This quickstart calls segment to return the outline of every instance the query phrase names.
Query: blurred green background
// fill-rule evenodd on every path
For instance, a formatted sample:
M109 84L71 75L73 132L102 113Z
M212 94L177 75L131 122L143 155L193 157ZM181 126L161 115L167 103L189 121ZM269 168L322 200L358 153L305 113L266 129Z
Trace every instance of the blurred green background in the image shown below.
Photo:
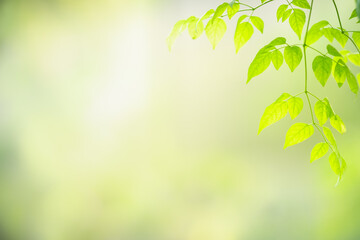
M255 13L266 20L264 36L256 32L251 41L236 56L232 40L236 19L229 23L225 37L214 52L205 36L193 42L185 33L177 40L171 53L167 49L165 39L176 21L192 15L201 16L205 11L222 3L214 0L151 1L91 0L1 0L0 8L0 240L201 240L312 239L341 240L360 239L360 100L345 86L339 90L332 78L324 90L311 74L309 89L321 96L328 97L335 110L345 121L348 131L345 135L336 135L340 149L349 166L341 185L334 188L337 179L325 158L309 164L311 147L320 140L320 135L284 151L283 146L286 130L293 122L288 117L257 136L258 123L265 108L283 92L295 94L303 90L303 69L299 68L292 75L286 66L278 72L270 69L246 86L245 82L247 69L258 49L277 36L288 36L289 41L297 42L287 23L276 24L275 10L283 2L277 1ZM315 1L313 22L326 18L337 27L335 11L330 1ZM354 8L354 1L338 1L345 28L355 30L359 27L346 20ZM309 110L305 108L298 121L310 122ZM316 44L323 51L325 39ZM261 1L248 1L252 6ZM354 51L349 43L347 49Z

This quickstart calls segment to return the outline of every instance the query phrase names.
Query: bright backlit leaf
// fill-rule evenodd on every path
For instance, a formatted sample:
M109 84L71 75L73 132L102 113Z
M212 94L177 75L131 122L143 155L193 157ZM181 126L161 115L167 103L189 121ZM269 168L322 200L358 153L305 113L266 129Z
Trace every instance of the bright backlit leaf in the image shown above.
M299 46L287 46L284 51L284 55L285 61L289 67L292 72L293 72L300 63L302 59L302 52Z
M289 21L290 25L294 32L298 35L299 39L301 39L301 36L304 25L306 20L306 16L304 12L302 10L298 9L294 9L294 10L289 19Z
M286 135L286 136L284 148L285 150L286 148L302 142L306 140L312 136L314 132L314 129L312 125L304 123L295 123L295 124L291 126Z
M321 29L326 26L329 25L328 21L323 20L315 24L309 29L308 34L306 41L306 44L309 45L310 45L316 42L323 36L323 32Z
M338 157L336 153L334 151L329 157L329 161L331 168L335 174L339 176L340 179L346 169L346 164L345 160L341 157Z
M176 39L179 35L184 29L184 25L186 26L187 21L185 20L179 20L174 26L170 34L166 39L169 51L171 51L172 46L174 43Z
M320 101L316 102L315 107L314 105L314 110L316 118L317 118L320 125L324 125L327 121L333 114L333 112L330 105L329 105L327 101L323 100L325 101Z
M351 54L347 56L350 61L354 64L358 66L360 66L360 54Z
M227 11L229 19L230 19L238 12L240 8L240 4L238 3L232 3L234 4L229 4L227 8Z
M342 134L346 132L346 129L345 125L342 120L338 115L334 115L330 118L330 122L333 128L337 130L338 132Z
M287 10L288 6L287 4L284 4L280 5L278 9L276 14L277 18L277 22L278 21L283 17L285 11Z
M342 33L340 30L336 29L331 29L331 32L334 37L340 44L343 48L344 48L348 40L348 38L343 34Z
M347 81L351 91L356 94L358 93L359 88L359 84L356 78L352 72L347 68L346 74L347 76Z
M264 24L263 20L259 17L255 16L251 16L250 19L253 25L262 33L263 33L264 25Z
M331 74L332 66L332 59L328 58L330 57L321 56L317 56L313 61L312 66L313 71L317 79L323 87L326 83Z
M310 9L310 7L309 3L305 0L295 0L291 2L293 3L292 4L299 7L306 9Z
M250 39L253 34L254 30L252 25L248 22L244 22L238 21L238 22L235 33L234 40L236 50L236 54L240 49L240 48L246 44Z
M204 31L204 26L202 21L198 21L198 19L196 18L192 20L191 20L188 25L188 29L189 35L190 35L192 39L196 39L201 36Z
M325 127L323 127L323 131L325 136L332 146L336 148L337 146L335 138L333 134L329 128Z
M347 71L348 71L346 66L344 62L340 59L341 60L338 60L333 71L333 76L337 83L340 88L344 83L346 81L347 75Z
M358 47L359 49L360 47L360 32L354 32L352 35L352 37L354 41Z
M263 129L275 123L285 117L287 113L287 102L285 101L280 101L278 98L278 100L266 108L264 113L261 118L259 126L258 134L260 134Z
M219 18L228 8L229 4L228 3L224 3L220 5L216 8L213 18L214 19Z
M292 97L294 98L290 98L287 103L288 108L288 112L289 112L291 118L294 119L300 114L303 108L303 100L301 98L297 97Z
M279 70L282 65L284 60L283 58L283 54L278 50L274 50L272 53L271 58L273 64L276 70Z
M286 21L290 16L293 11L292 9L290 9L286 10L283 14L282 18L282 22Z
M324 142L322 142L315 145L311 152L311 157L310 162L312 162L319 159L325 155L328 152L329 148L328 144Z
M205 29L206 34L214 50L219 42L220 42L224 35L227 29L225 21L219 18L217 18L209 21Z

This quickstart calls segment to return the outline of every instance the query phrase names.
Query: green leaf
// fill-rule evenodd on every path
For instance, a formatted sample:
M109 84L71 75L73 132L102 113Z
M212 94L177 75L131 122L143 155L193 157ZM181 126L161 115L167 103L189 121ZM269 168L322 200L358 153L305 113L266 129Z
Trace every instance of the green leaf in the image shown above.
M288 112L289 112L291 118L294 119L300 114L303 108L303 100L301 98L297 97L292 97L294 98L290 98L287 103L288 108Z
M333 72L333 76L337 83L340 88L346 80L347 76L347 71L348 71L346 66L342 59L338 60L336 64Z
M332 28L323 28L322 31L323 35L331 42L333 42L334 37L332 33Z
M301 49L297 46L287 46L284 51L285 62L286 62L292 72L293 72L300 63L302 59L302 53Z
M283 4L281 5L280 5L278 9L276 14L277 18L277 21L279 21L283 16L288 7L288 6L287 4Z
M346 74L347 76L347 81L351 91L356 94L357 94L359 89L358 80L357 82L356 78L352 72L347 68Z
M336 148L337 146L336 141L334 137L334 136L329 128L325 127L323 127L323 130L324 134L332 146Z
M184 29L184 25L186 27L187 20L179 20L174 26L170 34L166 39L169 51L171 51L172 46L174 43L176 39L179 35Z
M202 21L198 21L198 19L196 18L192 20L191 20L188 25L188 29L189 35L190 35L192 39L196 39L201 36L204 31L204 26Z
M280 103L286 101L293 96L291 96L291 95L287 93L283 93L275 102L276 103Z
M261 118L259 126L258 134L260 134L262 130L280 120L286 116L287 112L287 104L285 101L281 101L279 102L275 102L266 108L264 113Z
M360 48L360 32L354 32L352 35L353 40L358 47Z
M332 169L335 174L339 176L339 178L340 180L343 174L346 169L346 164L345 160L341 157L338 157L336 153L334 151L329 157L329 162Z
M283 14L282 18L282 22L286 21L290 16L293 10L291 9L286 10Z
M321 84L323 86L325 86L326 83L331 74L332 66L332 59L329 58L324 56L318 56L313 60L312 67L313 71L317 79Z
M288 131L286 135L286 136L284 148L285 150L286 148L302 142L306 140L312 136L314 132L314 130L313 126L305 123L297 123L293 125L292 125Z
M209 21L205 29L205 30L207 37L212 45L214 49L221 40L223 37L227 29L225 21L219 18L217 18Z
M199 21L201 21L211 17L214 13L215 11L212 9L209 10L201 17Z
M271 50L275 50L275 46L282 45L286 43L286 39L282 37L278 37L270 42L270 43L266 45L262 48L259 51L256 55L254 59L251 63L249 67L248 74L247 83L254 77L259 75L265 71L269 66L272 60L272 54Z
M254 77L259 75L265 71L269 66L271 62L272 57L270 52L265 50L266 49L261 49L256 55L254 59L249 66L247 83Z
M304 25L306 20L306 16L304 12L302 10L298 9L294 9L294 10L289 19L289 21L290 25L294 32L298 35L299 39L301 39L301 36Z
M313 25L308 32L308 35L306 40L306 44L309 45L313 44L314 43L320 39L323 35L323 31L321 29L330 24L328 23L330 22L323 20Z
M330 118L330 122L333 128L337 130L338 132L342 134L346 132L346 128L341 118L337 115L334 115Z
M310 9L310 7L309 3L305 0L295 0L291 2L293 3L292 4L299 7L306 9Z
M314 111L320 125L324 125L327 121L333 114L331 113L333 112L330 105L325 101L319 101L321 100L317 101L314 107Z
M350 54L349 56L348 54L348 59L354 64L358 66L360 66L360 54Z
M213 20L218 18L222 16L221 15L228 9L229 4L228 3L224 3L220 5L219 5L215 11L213 18L212 18Z
M280 70L278 69L282 66L283 62L283 55L280 51L276 49L276 50L273 51L271 55L271 59L274 66L276 70Z
M349 16L349 20L356 17L357 15L356 10L355 8L352 12L350 18Z
M264 26L264 22L263 21L260 17L252 16L251 15L250 19L254 26L262 33L263 33Z
M340 30L336 29L331 29L331 33L334 37L340 44L343 48L344 48L348 40L348 38L343 34L342 33Z
M328 43L327 48L328 53L332 55L332 56L336 56L341 57L343 56L338 52L336 48L329 44Z
M242 23L239 21L236 28L234 39L236 51L237 54L238 52L242 46L244 46L250 39L254 31L253 27L252 26L249 22L244 22Z
M234 3L231 5L230 3L228 7L227 6L227 11L229 19L230 19L238 12L240 8L240 4L238 3Z
M310 162L312 162L321 158L328 152L329 148L328 144L324 142L323 142L316 144L312 150L311 154L311 158Z

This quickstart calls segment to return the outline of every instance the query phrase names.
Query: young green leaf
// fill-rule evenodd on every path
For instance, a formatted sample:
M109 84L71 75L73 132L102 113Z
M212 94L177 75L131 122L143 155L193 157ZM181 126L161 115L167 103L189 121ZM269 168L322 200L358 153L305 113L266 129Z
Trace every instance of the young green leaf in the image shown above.
M278 37L273 40L267 45L265 46L269 46L274 47L280 45L286 44L286 39L283 37Z
M280 103L286 101L292 97L291 95L287 93L283 93L275 102L276 103Z
M323 127L323 130L324 134L332 146L336 148L337 146L336 141L334 137L334 136L329 128L325 127Z
M297 97L292 97L294 98L290 98L287 103L288 111L290 115L291 118L294 119L300 114L303 108L303 100L301 98Z
M283 16L288 7L288 6L287 4L283 4L281 5L280 5L278 9L276 14L277 18L277 21L279 21Z
M329 162L332 169L335 174L339 176L339 178L340 180L343 174L346 169L346 164L345 160L341 157L338 157L336 153L334 151L329 157Z
M212 45L214 49L221 40L223 37L227 29L225 21L219 18L217 18L209 21L205 29L205 30L207 37Z
M352 12L350 18L349 16L349 20L356 17L357 15L356 10L355 8Z
M192 20L191 20L188 25L188 29L189 35L190 35L192 39L196 39L201 36L204 30L204 26L202 21L198 21L198 19L196 18Z
M308 35L306 40L306 44L309 45L313 44L314 43L320 39L323 35L323 31L321 29L330 24L328 23L330 22L323 20L313 25L308 32Z
M208 10L202 17L201 17L199 21L201 21L209 18L214 14L215 10L213 9Z
M278 101L279 99L278 100L266 108L263 115L262 115L259 126L258 134L260 134L262 130L280 120L286 116L287 112L287 102L283 101Z
M238 12L240 8L240 4L235 2L236 3L230 4L228 5L227 10L228 16L230 20L237 12Z
M314 132L314 130L313 126L305 123L295 123L295 124L291 126L286 135L286 136L284 148L285 150L286 148L302 142L306 140L312 136Z
M331 111L330 106L324 101L317 101L314 107L314 111L320 125L324 125L331 116L332 109Z
M289 19L289 21L290 25L294 32L298 35L299 39L301 39L301 36L304 25L306 20L306 16L304 12L302 10L298 9L294 9L294 10Z
M354 32L352 35L353 40L358 47L360 48L360 32Z
M179 20L174 26L170 34L166 39L169 51L171 51L172 46L174 43L176 39L183 30L185 29L184 26L186 27L187 20Z
M333 71L333 76L337 83L340 88L346 80L347 76L347 71L348 71L346 66L342 59L338 60Z
M282 18L282 22L286 21L290 16L293 11L292 9L290 9L286 10L283 14Z
M334 115L330 118L330 122L333 128L337 130L338 132L342 134L346 132L346 128L341 118L337 115Z
M332 33L332 28L324 28L321 30L323 35L330 41L328 42L333 42L334 37Z
M347 42L348 38L343 34L342 33L340 30L336 29L331 29L331 33L334 37L340 44L343 48L344 48Z
M313 71L317 79L321 84L323 86L325 86L326 83L331 74L332 66L332 59L328 58L330 57L321 56L317 56L313 61L312 66Z
M312 162L319 159L325 155L328 152L329 148L328 144L324 142L323 142L316 144L313 149L312 149L310 162Z
M347 56L350 61L354 64L358 66L360 66L360 54L351 54Z
M251 16L250 19L253 25L262 33L263 33L264 25L264 24L263 20L259 17L255 16Z
M309 3L305 0L293 0L292 3L293 5L306 9L310 9L310 7Z
M287 46L284 51L285 62L286 62L292 72L293 72L300 63L302 59L302 53L301 49L297 46Z
M247 83L254 77L259 75L265 71L269 66L271 62L272 58L272 53L268 51L274 48L275 47L267 45L261 49L260 50L256 55L254 59L251 63L248 70L248 74Z
M283 62L283 55L280 51L276 49L276 50L273 51L271 55L271 59L274 66L276 70L280 70L278 69L282 66Z
M330 55L335 56L342 57L342 55L338 52L336 48L329 44L327 46L327 50Z
M253 34L254 30L252 26L249 22L245 22L241 23L241 21L238 21L238 22L235 33L234 40L236 51L237 54L238 52L242 46L244 46L249 40ZM239 20L241 20L240 17Z
M212 18L213 20L220 17L228 8L229 4L225 2L225 3L222 4L218 6L216 10L215 11L213 18Z
M358 80L357 82L356 78L352 72L347 68L346 74L347 76L347 81L351 91L356 94L358 93L359 87Z

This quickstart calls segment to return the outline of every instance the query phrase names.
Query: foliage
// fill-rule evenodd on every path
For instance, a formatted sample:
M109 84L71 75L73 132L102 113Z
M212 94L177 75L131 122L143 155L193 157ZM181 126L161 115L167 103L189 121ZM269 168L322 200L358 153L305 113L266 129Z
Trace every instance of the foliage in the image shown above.
M304 75L305 89L301 93L294 95L283 93L277 100L267 107L260 121L258 135L267 127L279 121L289 113L290 117L294 120L301 112L304 105L303 99L299 95L303 96L311 113L311 121L307 123L296 123L291 126L286 135L284 148L290 147L306 140L312 136L316 130L324 140L315 145L310 154L310 163L323 157L330 151L329 162L332 169L338 177L337 185L342 178L347 165L339 151L332 130L324 125L328 122L332 128L342 134L346 132L346 127L339 115L336 115L327 98L321 99L308 90L308 69L307 50L312 50L318 54L312 61L311 67L316 79L324 88L331 75L340 88L346 81L352 93L357 94L359 90L360 73L355 76L349 64L360 66L360 31L348 31L343 28L340 15L335 0L331 0L337 15L339 27L334 27L326 19L310 25L312 17L314 0L309 3L307 0L295 0L291 2L286 0L286 4L279 5L275 14L278 22L288 21L291 29L302 42L295 44L290 44L285 37L278 37L260 49L249 66L247 79L247 83L257 76L261 74L272 64L277 71L285 63L293 73L304 61L305 77ZM214 50L227 31L225 18L232 19L239 13L234 36L235 49L236 53L252 38L255 29L262 33L264 32L264 21L259 16L255 16L256 10L276 1L276 0L263 1L254 7L236 0L220 4L215 10L211 9L200 18L193 16L185 20L178 21L167 39L168 46L170 51L177 36L187 28L191 37L196 40L204 31ZM355 21L360 22L360 0L356 0L355 9L350 13L349 21ZM324 37L329 41L325 53L312 46L315 42ZM348 42L356 49L354 53L344 49ZM339 50L330 44L337 41L343 49ZM317 101L313 106L310 97ZM203 21L208 20L205 28Z

